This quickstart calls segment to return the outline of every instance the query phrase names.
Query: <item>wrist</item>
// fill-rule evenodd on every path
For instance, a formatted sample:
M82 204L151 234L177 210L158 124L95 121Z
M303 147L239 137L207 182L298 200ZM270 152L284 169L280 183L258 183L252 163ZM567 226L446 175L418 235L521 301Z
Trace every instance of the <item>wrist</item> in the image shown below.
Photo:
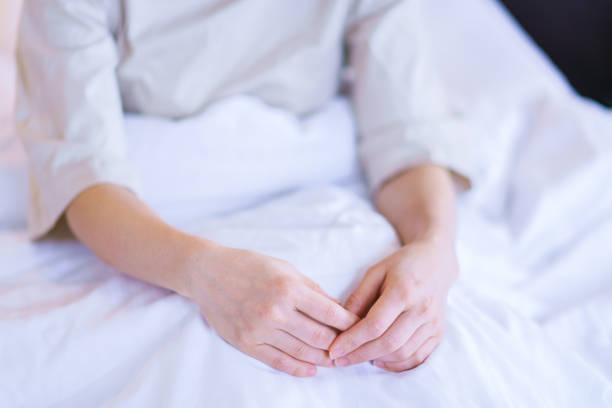
M423 215L417 216L415 215L408 221L401 223L395 227L403 245L405 245L419 241L429 243L439 247L446 247L450 245L454 246L455 238L455 224L449 220L442 220L429 218Z
M436 257L443 267L440 268L441 275L439 275L440 282L446 282L449 288L458 278L458 269L455 242L454 228L450 229L443 226L439 226L432 229L422 237L422 241L427 245L429 245Z
M454 243L455 225L455 194L453 185L448 171L433 165L422 165L411 169L399 175L384 185L379 191L376 197L376 205L379 210L395 228L403 244L407 244L417 241L431 241L437 243Z
M422 241L428 242L437 246L447 246L449 243L454 245L455 237L455 226L446 224L446 223L436 221L432 221L423 227L419 234L412 234L413 240L416 239Z
M197 289L201 287L201 282L205 280L205 276L210 274L217 270L215 259L219 258L220 253L225 247L212 241L206 239L181 232L180 240L182 241L180 254L177 259L177 263L176 270L178 279L177 280L175 291L185 297L194 300L197 296Z

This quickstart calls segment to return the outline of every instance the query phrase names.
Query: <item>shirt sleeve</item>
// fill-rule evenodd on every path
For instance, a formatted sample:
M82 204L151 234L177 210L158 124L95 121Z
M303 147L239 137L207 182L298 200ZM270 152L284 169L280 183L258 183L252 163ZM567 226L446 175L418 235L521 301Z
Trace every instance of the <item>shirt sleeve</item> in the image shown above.
M423 163L433 163L446 167L466 180L467 187L479 177L478 144L476 134L458 112L453 111L436 76L435 63L425 37L419 10L421 1L387 1L385 5L374 10L370 7L364 15L355 17L347 29L346 39L349 56L349 69L352 74L352 97L358 125L360 145L359 150L364 170L372 191L376 191L386 180L402 171Z
M106 1L62 0L27 0L24 5L18 48L18 59L20 74L20 91L18 97L17 128L29 157L30 169L30 193L29 229L32 238L39 238L49 231L60 218L67 206L80 192L93 185L101 183L115 183L137 192L138 181L126 158L121 101L115 71L118 61L117 47L110 28L110 18Z

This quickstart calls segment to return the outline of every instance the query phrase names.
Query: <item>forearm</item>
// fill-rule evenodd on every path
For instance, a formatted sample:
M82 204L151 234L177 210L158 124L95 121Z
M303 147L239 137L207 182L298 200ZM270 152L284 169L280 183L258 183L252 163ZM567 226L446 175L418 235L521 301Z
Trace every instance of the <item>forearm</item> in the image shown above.
M380 211L395 227L403 242L403 246L368 269L364 277L346 303L346 309L364 318L345 332L340 334L330 349L330 356L335 359L337 365L345 366L371 360L376 366L392 371L403 371L420 365L439 343L444 327L446 304L449 289L458 277L458 266L454 245L455 223L455 195L452 177L448 170L429 164L416 167L401 174L385 183L378 192L376 202Z
M375 197L375 201L379 210L395 228L404 244L420 239L431 239L450 244L454 242L456 218L456 205L455 188L450 171L435 165L425 164L406 171L393 178L383 185Z
M133 194L124 188L110 184L101 184L87 189L77 196L68 207L66 214L69 226L77 237L105 262L122 272L133 277L177 292L189 297L191 263L196 263L195 256L200 266L206 266L206 260L201 256L218 246L212 242L189 235L170 226L162 220Z

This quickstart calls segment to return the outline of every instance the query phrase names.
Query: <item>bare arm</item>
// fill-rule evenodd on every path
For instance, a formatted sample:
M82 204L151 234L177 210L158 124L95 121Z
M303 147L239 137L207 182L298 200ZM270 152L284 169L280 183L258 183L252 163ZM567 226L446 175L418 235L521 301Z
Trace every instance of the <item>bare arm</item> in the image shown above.
M440 167L428 164L411 169L388 181L379 191L376 201L378 208L396 229L404 245L393 254L370 268L362 281L346 303L347 309L365 318L337 337L330 350L331 357L341 366L349 365L371 360L379 367L392 371L401 371L415 367L424 361L438 344L443 332L447 293L457 276L457 265L454 246L455 228L455 193L452 178L448 171Z
M75 235L103 260L128 275L175 291L191 299L198 304L205 318L221 337L240 350L277 369L298 376L310 376L316 373L315 365L331 366L331 362L326 351L337 335L333 328L344 330L354 324L357 318L330 298L313 282L303 276L287 262L250 251L228 248L208 240L187 234L168 225L127 189L111 184L101 184L87 189L77 196L67 208L68 222Z
M403 173L394 178L382 186L376 197L376 205L379 210L396 229L403 243L409 243L420 238L427 238L452 242L454 238L456 221L455 216L455 189L451 173L443 168L430 164L426 164Z
M24 85L23 111L20 132L31 162L32 172L32 205L31 234L37 237L47 232L65 208L68 224L78 238L103 260L125 274L177 292L196 302L205 318L221 337L245 353L279 370L298 376L310 376L316 372L316 365L331 365L327 350L336 335L335 329L344 330L353 324L358 318L323 293L321 289L286 262L251 251L225 247L203 238L192 236L168 225L125 187L133 185L134 177L125 149L121 94L115 73L119 57L105 2L80 2L77 8L62 0L28 0L24 5L19 55ZM95 186L84 189L83 182Z
M210 253L215 246L213 242L188 235L170 226L161 219L132 193L124 188L110 184L100 184L87 189L77 196L68 207L66 214L69 225L75 235L104 261L122 272L131 276L174 291L188 297L190 284L188 269L188 262L196 252ZM211 267L203 256L201 268Z

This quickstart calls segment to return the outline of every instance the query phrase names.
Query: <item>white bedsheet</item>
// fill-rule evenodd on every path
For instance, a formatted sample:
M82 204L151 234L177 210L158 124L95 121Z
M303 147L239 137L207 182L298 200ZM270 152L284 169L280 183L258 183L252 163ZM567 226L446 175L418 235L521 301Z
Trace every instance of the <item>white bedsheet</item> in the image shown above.
M202 322L194 305L176 295L120 275L71 239L29 244L24 228L0 231L0 407L81 406L375 407L483 407L612 406L612 196L609 188L612 171L612 114L575 96L548 63L489 0L429 0L423 10L432 45L457 109L466 112L488 137L489 164L486 178L460 200L458 248L462 276L450 295L445 339L424 365L403 374L387 373L367 364L341 369L320 369L316 378L296 379L274 371L233 349ZM354 157L354 130L347 101L335 100L304 122L245 96L221 102L199 118L173 123L157 119L129 117L130 154L142 173L142 196L174 224L232 246L249 248L289 260L334 296L345 297L367 267L397 247L391 226L371 208ZM246 154L233 158L232 140L255 134ZM183 159L173 170L162 162L180 154ZM202 138L210 132L222 132L226 138ZM191 183L174 183L186 175L192 175ZM228 192L223 188L231 178L235 188ZM172 136L182 143L168 143Z

